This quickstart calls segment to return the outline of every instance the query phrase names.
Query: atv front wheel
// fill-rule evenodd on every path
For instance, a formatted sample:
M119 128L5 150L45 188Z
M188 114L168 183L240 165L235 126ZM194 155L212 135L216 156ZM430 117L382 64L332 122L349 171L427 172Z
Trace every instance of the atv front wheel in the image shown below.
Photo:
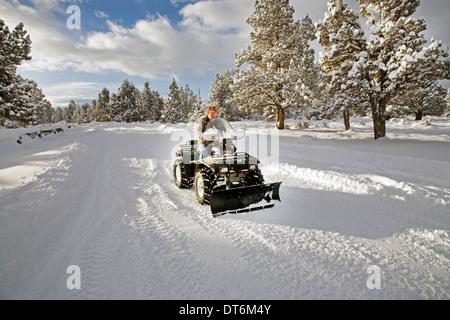
M174 177L174 181L176 185L180 188L190 188L192 185L192 179L191 179L187 177L185 172L183 163L181 160L177 160L174 164L173 169Z
M202 170L198 171L195 177L194 183L196 196L199 203L202 204L209 204L212 191L212 185L210 177L206 170Z

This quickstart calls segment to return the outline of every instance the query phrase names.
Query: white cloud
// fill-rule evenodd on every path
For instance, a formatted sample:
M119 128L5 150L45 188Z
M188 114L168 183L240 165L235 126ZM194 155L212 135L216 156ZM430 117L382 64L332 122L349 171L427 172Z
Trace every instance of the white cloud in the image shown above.
M92 32L83 34L84 30L76 31L67 29L64 21L59 21L53 12L58 11L64 12L68 0L34 0L36 7L22 5L16 0L8 1L0 0L0 10L6 18L6 23L11 27L22 21L31 36L33 60L23 64L22 69L27 70L42 71L71 70L94 73L109 71L123 72L131 76L139 76L147 78L165 78L179 72L201 74L212 71L221 73L225 68L233 66L234 55L250 42L249 36L250 28L244 20L253 12L254 0L211 0L197 1L171 0L176 5L184 4L179 13L183 19L176 27L166 17L156 16L137 21L133 27L127 28L108 20L106 13L99 11L94 13L104 19L108 27L108 32ZM309 14L315 23L324 16L327 1L290 0L296 11L295 18L300 19ZM357 7L356 0L349 0L352 7ZM431 0L442 3L449 0ZM441 38L436 34L437 39L447 40ZM80 0L74 3L84 2Z
M177 5L184 4L190 2L190 3L195 2L200 0L170 0L170 2L175 6L179 6Z
M38 70L59 70L64 68L71 64L70 60L63 58L69 52L73 51L74 45L67 35L58 30L65 29L65 25L58 21L50 10L45 8L51 7L55 1L51 0L46 0L42 2L42 6L38 6L35 8L19 4L18 2L14 2L14 5L6 1L0 0L0 10L4 15L5 23L11 28L15 27L19 22L23 22L27 31L31 38L32 42L32 50L31 54L33 59L30 65L34 65L34 68Z
M246 23L246 18L250 16L253 11L254 1L252 0L227 0L219 1L209 0L187 5L180 11L184 19L181 25L187 28L195 26L198 27L209 28L212 30L223 30L225 31L231 29L244 30L248 31L249 27Z
M107 19L109 17L108 14L107 14L104 12L99 10L95 10L95 16L98 18L103 19Z
M176 73L176 70L189 70L193 73L201 74L221 66L228 65L234 61L234 54L249 41L236 35L236 28L231 34L228 29L239 23L238 27L247 25L238 22L238 14L243 6L240 0L210 1L189 4L187 9L182 13L184 18L179 26L172 26L167 17L157 16L138 21L132 28L126 28L107 20L108 32L91 32L80 38L80 32L67 30L64 23L58 21L49 8L56 4L57 0L45 0L44 6L39 9L17 4L13 5L0 0L0 11L6 12L11 24L23 21L33 41L32 48L33 61L24 63L22 69L30 71L50 71L71 69L86 72L119 71L129 75L150 78ZM220 18L222 14L235 19ZM100 11L97 15L104 16ZM247 31L244 37L248 37Z
M92 101L93 97L97 97L98 93L103 89L104 85L99 83L91 82L70 82L66 83L61 83L54 85L48 85L41 88L49 101L51 101L53 107L63 107L67 106L69 101L73 100L80 104L89 103Z

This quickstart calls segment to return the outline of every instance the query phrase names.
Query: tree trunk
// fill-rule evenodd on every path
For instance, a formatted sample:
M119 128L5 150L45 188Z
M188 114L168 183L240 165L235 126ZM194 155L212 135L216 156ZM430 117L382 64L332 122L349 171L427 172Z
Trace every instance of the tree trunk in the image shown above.
M282 107L277 105L276 108L276 126L279 130L283 130L284 128L284 117L285 113L283 108Z
M374 139L376 140L380 138L385 137L386 133L386 129L385 108L385 104L384 99L380 99L377 101L373 101L371 102L374 131Z
M350 122L350 115L349 110L345 109L343 112L343 115L345 126L346 131L351 129Z
M416 111L415 114L416 117L415 120L422 120L423 118L423 114L422 110L418 110L420 111Z

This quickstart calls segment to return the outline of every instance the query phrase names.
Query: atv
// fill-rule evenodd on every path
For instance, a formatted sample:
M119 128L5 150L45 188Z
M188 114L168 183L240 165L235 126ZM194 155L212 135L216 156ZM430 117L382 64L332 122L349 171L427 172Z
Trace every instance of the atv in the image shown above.
M214 217L230 214L236 214L270 208L274 207L273 199L280 201L279 191L281 182L265 184L263 176L259 167L260 161L256 158L244 152L238 152L233 142L246 136L243 131L236 131L224 118L215 118L209 122L206 131L202 134L203 140L210 142L211 154L203 158L199 149L198 140L191 140L180 146L181 148L175 152L177 157L173 166L174 182L180 188L190 188L194 185L196 197L199 203L205 205L210 205L211 211Z

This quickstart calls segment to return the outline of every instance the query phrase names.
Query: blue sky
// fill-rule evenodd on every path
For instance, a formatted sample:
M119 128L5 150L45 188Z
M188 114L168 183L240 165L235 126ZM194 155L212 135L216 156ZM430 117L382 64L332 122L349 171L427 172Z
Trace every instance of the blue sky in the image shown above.
M22 21L32 40L32 60L23 64L19 69L20 74L37 82L54 106L66 106L71 99L80 103L91 102L104 87L115 93L123 80L129 79L141 90L145 81L149 81L151 88L166 96L173 76L181 87L187 85L196 93L200 90L202 98L207 99L211 84L216 74L234 67L234 54L249 44L250 27L244 21L253 11L254 0L131 0L125 1L111 0L0 0L0 16L11 29ZM425 35L427 39L434 37L450 45L450 4L449 0L423 0L414 17L425 18L428 28ZM314 22L322 19L327 7L327 0L290 0L296 11L296 18L301 19L308 13ZM72 5L80 7L81 29L68 29L67 20L72 15L67 13L67 8ZM347 0L351 7L358 12L357 0ZM317 55L321 48L318 44L312 43Z

